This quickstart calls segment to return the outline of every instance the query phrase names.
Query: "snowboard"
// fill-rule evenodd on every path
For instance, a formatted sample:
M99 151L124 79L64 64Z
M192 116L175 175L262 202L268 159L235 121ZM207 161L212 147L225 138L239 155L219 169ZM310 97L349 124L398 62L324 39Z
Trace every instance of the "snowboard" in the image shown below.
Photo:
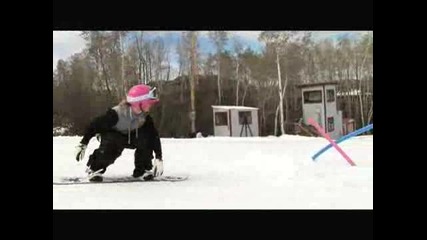
M53 185L65 185L88 184L97 184L120 183L133 183L140 182L138 183L145 182L176 182L183 181L188 179L188 176L167 175L165 176L155 177L154 179L150 180L145 180L138 178L133 178L132 176L124 177L104 177L102 182L93 182L89 181L87 177L68 177L60 178L59 180L53 181Z

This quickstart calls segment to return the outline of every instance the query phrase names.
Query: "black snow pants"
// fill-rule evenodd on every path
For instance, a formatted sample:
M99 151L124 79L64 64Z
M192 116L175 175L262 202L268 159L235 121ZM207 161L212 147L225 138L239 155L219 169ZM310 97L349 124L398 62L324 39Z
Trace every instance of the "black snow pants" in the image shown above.
M108 166L114 163L116 159L120 156L125 148L132 149L136 149L134 155L134 166L135 166L133 174L138 176L143 174L147 170L151 170L153 166L152 164L153 154L153 146L150 142L147 135L144 136L144 132L140 128L138 134L138 139L136 136L136 132L132 130L129 144L128 136L116 131L112 131L101 133L101 142L99 148L97 148L89 158L87 165L91 170L96 171L102 169L101 173L105 173Z

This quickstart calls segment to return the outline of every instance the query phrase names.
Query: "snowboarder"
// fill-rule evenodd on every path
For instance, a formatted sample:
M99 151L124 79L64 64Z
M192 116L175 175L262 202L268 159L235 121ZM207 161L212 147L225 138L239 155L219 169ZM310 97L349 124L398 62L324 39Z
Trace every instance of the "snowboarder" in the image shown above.
M121 154L124 148L135 149L134 158L134 170L132 176L135 178L142 178L145 180L150 180L163 174L163 165L161 144L158 132L149 113L151 107L160 101L155 95L155 88L151 89L148 85L141 84L132 87L129 91L125 100L113 107L108 109L105 113L93 119L85 131L83 138L77 147L76 154L76 160L80 162L83 158L88 144L91 138L98 134L100 137L100 145L89 158L86 171L89 175L89 181L99 182L103 181L102 175L106 170ZM155 154L155 158L153 162L153 150Z

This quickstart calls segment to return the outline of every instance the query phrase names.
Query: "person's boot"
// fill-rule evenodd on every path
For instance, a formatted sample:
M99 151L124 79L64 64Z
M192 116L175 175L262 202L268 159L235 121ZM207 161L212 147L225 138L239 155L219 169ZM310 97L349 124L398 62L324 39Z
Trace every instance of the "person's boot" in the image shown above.
M141 178L146 181L152 180L154 177L153 173L151 171L143 170L145 171L137 170L135 169L132 176L135 178Z
M145 172L142 177L145 181L153 180L154 176L152 172L150 171L145 171Z
M102 173L101 173L103 169L97 170L99 171L94 171L89 168L88 167L86 171L88 174L88 178L90 182L102 182L103 180L103 178Z

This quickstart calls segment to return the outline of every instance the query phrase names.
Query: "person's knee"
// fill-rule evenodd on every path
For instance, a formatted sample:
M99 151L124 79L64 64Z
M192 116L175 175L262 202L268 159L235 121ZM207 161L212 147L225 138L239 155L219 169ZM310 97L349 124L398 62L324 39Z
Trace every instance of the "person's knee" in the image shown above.
M120 150L122 149L112 148L106 148L105 150L104 148L105 154L107 159L114 161L116 159L120 156L122 151Z
M117 146L111 145L106 145L104 144L94 151L94 156L93 156L96 160L97 161L106 162L104 163L110 164L114 162L121 154L122 153L122 149L115 147Z

